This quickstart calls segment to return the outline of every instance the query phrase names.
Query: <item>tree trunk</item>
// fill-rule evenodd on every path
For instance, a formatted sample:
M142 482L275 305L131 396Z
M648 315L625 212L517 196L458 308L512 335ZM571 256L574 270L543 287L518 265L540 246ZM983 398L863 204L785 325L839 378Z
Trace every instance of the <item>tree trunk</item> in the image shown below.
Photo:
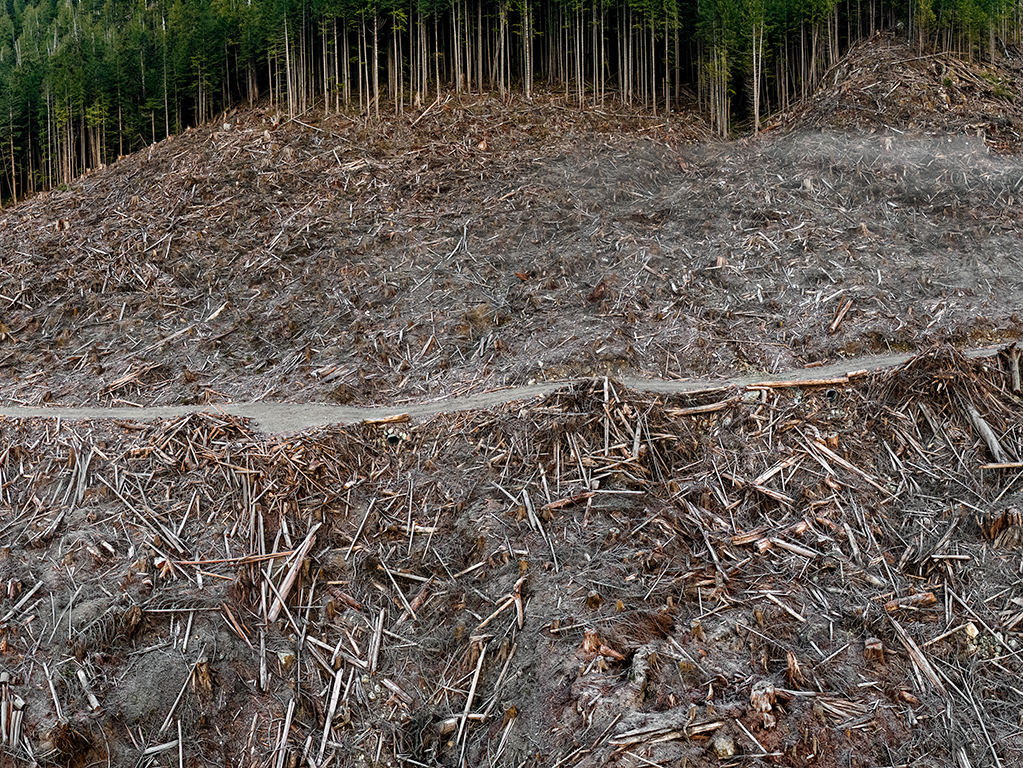
M18 201L17 192L16 159L14 139L14 119L13 106L9 106L9 113L10 147L10 159L11 169L10 184L13 203L16 205Z
M359 54L358 72L359 82L359 107L360 111L365 111L368 115L368 89L366 81L366 28L365 15L360 16L360 23L358 44Z
M498 54L498 73L499 95L503 101L506 94L505 67L505 50L506 30L508 9L507 0L501 0L500 8Z
M437 100L439 103L441 96L441 86L439 62L440 62L439 39L439 32L438 17L436 11L434 13L434 57L435 79L435 83L437 95Z
M456 3L453 10L452 17L452 30L453 34L452 45L452 55L454 70L453 74L455 81L455 88L456 94L462 94L463 80L461 68L461 48L460 29L459 12L461 8L461 3Z
M333 63L334 75L335 80L334 85L335 112L340 113L340 91L342 87L341 81L339 45L337 27L337 20L336 16L332 21L333 42L334 50L334 59Z
M650 24L650 33L649 37L650 51L650 72L651 100L653 115L657 115L656 51L655 36L655 24L651 17Z
M477 8L476 63L476 80L478 92L483 93L483 60L484 62L483 38L482 2L477 2Z
M330 109L330 60L329 51L330 45L327 24L321 24L322 66L322 88L324 100L324 113L329 115Z
M669 53L669 15L666 13L664 25L664 72L665 78L664 82L665 104L665 116L670 118L671 112L671 74L670 69L671 61Z
M373 51L372 76L374 107L374 115L375 119L379 120L379 44L378 38L380 17L378 13L374 13L373 22Z
M285 79L289 117L295 117L295 96L293 90L293 82L289 39L287 19L285 19L284 30L285 60Z
M524 72L525 94L527 100L532 100L533 71L534 67L533 62L532 17L532 10L530 0L525 3L524 43L525 49Z
M761 127L760 118L760 98L763 52L764 22L762 18L753 23L752 29L753 39L752 54L753 58L752 67L752 94L754 117L754 133L759 133Z

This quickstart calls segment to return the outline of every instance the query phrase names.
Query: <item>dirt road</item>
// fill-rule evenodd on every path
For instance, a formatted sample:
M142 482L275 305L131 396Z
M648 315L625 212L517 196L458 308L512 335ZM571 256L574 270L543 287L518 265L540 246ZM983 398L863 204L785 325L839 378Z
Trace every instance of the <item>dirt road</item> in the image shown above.
M189 413L210 410L249 419L263 432L269 434L285 434L333 424L350 424L404 415L414 418L427 418L438 414L479 409L543 396L586 379L567 379L492 390L466 395L402 405L363 407L310 403L259 402L220 404L213 406L161 406L137 408L71 407L32 407L0 406L0 418L49 418L69 420L123 419L150 421L172 418ZM721 379L704 378L680 380L666 380L626 377L620 379L621 383L634 390L667 394L684 394L716 389L724 390L752 386L762 383L803 382L845 379L873 370L900 365L913 356L905 352L850 358L826 365L783 372L770 376L754 375ZM965 351L968 357L975 358L995 355L1000 347L983 347Z

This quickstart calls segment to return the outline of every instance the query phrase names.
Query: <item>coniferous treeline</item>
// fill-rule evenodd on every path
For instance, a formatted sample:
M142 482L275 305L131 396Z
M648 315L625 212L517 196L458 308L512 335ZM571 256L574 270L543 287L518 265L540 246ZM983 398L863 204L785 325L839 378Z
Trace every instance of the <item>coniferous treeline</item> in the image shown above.
M919 46L953 50L966 57L987 57L1018 41L1022 23L1020 0L508 0L0 0L0 200L55 186L187 126L202 123L232 104L266 98L284 113L297 114L312 107L368 113L424 107L443 92L507 94L511 89L528 97L538 88L558 90L580 105L619 103L667 116L685 93L693 95L719 134L725 135L736 119L757 128L762 117L806 95L849 45L882 29L904 36Z

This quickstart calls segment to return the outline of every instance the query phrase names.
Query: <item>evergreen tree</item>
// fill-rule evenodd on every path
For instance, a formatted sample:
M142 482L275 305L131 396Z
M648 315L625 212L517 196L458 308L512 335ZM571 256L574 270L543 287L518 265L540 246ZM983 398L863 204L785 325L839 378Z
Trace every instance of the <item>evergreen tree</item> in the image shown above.
M236 102L266 99L274 108L293 115L315 108L378 115L387 107L399 115L409 106L421 111L446 90L455 94L487 92L503 98L512 88L531 99L538 85L560 91L583 107L613 101L669 116L687 86L719 135L727 136L738 113L757 131L764 113L809 95L846 46L896 21L922 54L930 47L970 58L995 58L1020 39L1023 23L1018 4L1009 0L871 0L856 4L822 0L7 0L0 4L0 202L74 179L78 175L190 125L209 120Z

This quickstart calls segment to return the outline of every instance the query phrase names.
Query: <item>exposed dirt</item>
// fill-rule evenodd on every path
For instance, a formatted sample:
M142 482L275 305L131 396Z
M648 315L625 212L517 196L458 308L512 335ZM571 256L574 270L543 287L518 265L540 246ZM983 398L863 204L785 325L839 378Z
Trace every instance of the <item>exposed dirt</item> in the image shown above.
M887 85L984 70L944 58L940 76L909 49L884 38L854 51L826 87L847 89L829 112L827 91L759 138L715 144L695 114L662 122L597 110L581 113L558 102L449 101L379 126L332 115L289 121L257 109L234 113L52 193L0 212L0 410L0 604L0 733L5 761L65 765L721 766L1010 766L1023 756L1020 632L1023 627L1023 422L1018 380L1023 285L1020 162L1013 154L1014 103L980 129L961 114L936 123L927 104L901 103ZM418 416L268 435L226 409L274 404L382 405ZM13 406L210 406L208 411L144 422L125 412L94 420L14 416ZM571 385L526 402L436 414L459 397L511 385L571 380ZM635 377L674 382L701 377L697 392L636 391L620 384ZM854 357L893 352L907 355L885 370L848 376ZM850 105L874 91L888 93L869 120ZM990 70L1019 99L1012 60ZM954 346L998 345L1002 352L971 360ZM969 106L990 111L988 101L960 86Z
M788 765L993 765L992 754L1011 765L1021 753L1018 630L1023 626L1020 399L1008 392L1010 357L969 360L944 347L883 373L838 382L741 388L692 396L636 395L609 381L582 384L538 402L407 422L335 427L268 439L232 417L195 414L151 425L128 421L4 421L1 487L8 514L0 567L7 593L0 637L12 701L26 701L17 757L70 766L94 763L188 765L326 764L479 765L730 764L733 751L744 763ZM970 424L969 403L997 435L1009 469L979 469L993 458ZM273 607L294 572L286 610Z

